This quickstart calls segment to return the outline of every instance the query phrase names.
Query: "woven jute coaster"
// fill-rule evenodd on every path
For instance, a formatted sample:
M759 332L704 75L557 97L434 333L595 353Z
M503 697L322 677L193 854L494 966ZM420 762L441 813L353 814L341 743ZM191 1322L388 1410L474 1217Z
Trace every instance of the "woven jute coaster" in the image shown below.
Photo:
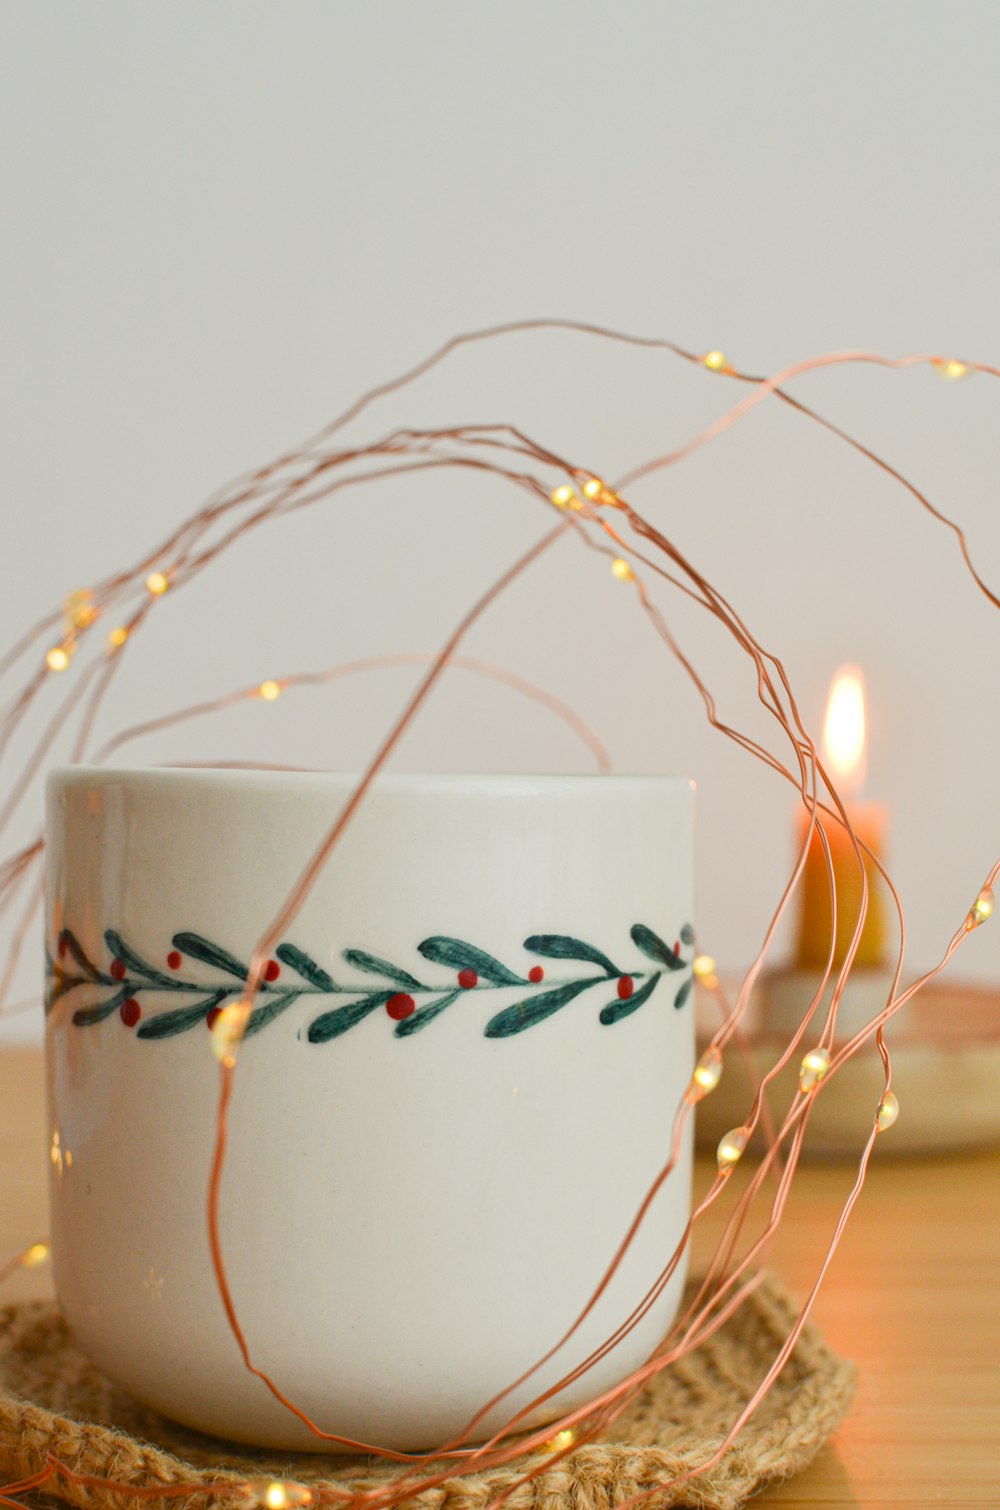
M218 1487L200 1502L216 1507L247 1505L237 1486L250 1478L271 1476L356 1492L372 1489L399 1471L391 1465L360 1457L255 1453L181 1428L134 1403L100 1374L76 1348L57 1310L47 1302L0 1310L0 1484L16 1482L42 1469L49 1453L75 1473L118 1481L135 1490L186 1483L212 1483ZM794 1307L773 1280L766 1276L737 1314L697 1350L653 1379L602 1440L582 1445L514 1491L510 1510L609 1510L635 1494L696 1467L712 1455L773 1360L795 1316ZM802 1469L842 1418L853 1390L853 1367L832 1354L815 1328L807 1327L764 1403L717 1465L696 1479L661 1490L647 1501L652 1510L681 1504L732 1510L770 1481ZM416 1493L408 1503L424 1510L482 1510L539 1458L537 1454L501 1468L455 1477L432 1489ZM85 1510L149 1510L150 1498L55 1478L47 1480L44 1492ZM197 1505L196 1497L162 1503Z

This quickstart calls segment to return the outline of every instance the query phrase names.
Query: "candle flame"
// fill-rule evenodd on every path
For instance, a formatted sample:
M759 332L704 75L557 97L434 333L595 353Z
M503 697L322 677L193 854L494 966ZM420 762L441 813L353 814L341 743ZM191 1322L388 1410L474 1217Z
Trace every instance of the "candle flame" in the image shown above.
M823 736L824 759L831 776L843 795L855 795L862 784L865 770L866 716L864 681L862 672L856 666L844 665L836 674L831 684L827 705Z

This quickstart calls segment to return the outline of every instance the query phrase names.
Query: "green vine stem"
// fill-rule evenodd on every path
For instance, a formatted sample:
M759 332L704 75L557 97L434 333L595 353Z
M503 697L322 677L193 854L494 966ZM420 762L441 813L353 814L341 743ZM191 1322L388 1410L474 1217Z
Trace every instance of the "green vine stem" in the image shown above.
M422 941L417 950L430 964L451 972L450 979L428 983L383 957L353 947L343 951L343 960L353 969L383 983L369 991L357 985L337 983L325 968L292 942L281 942L267 965L246 1030L248 1038L270 1024L301 997L351 996L351 1001L328 1008L310 1022L307 1039L316 1045L334 1040L381 1007L395 1023L395 1037L406 1038L422 1030L467 993L517 989L519 999L489 1017L483 1035L491 1039L510 1038L554 1015L589 990L614 983L616 996L599 1010L599 1022L607 1027L626 1019L648 1002L665 976L680 976L672 1001L676 1010L685 1007L692 990L691 958L683 951L694 951L694 932L685 923L673 948L645 924L634 924L629 932L633 945L655 968L623 971L605 952L576 937L551 933L531 935L524 942L525 952L540 959L597 967L586 974L550 980L538 962L520 974L483 949L457 938L437 934ZM164 968L147 960L113 928L103 935L112 960L106 971L91 960L70 928L59 933L55 956L47 956L47 1014L65 995L86 989L94 999L74 1010L71 1021L77 1027L93 1026L116 1013L144 1040L171 1038L201 1023L211 1024L226 1000L243 993L249 964L202 935L185 930L174 935ZM183 994L198 1000L162 1010L140 1022L146 997ZM185 958L210 969L214 980L190 980L182 971ZM296 978L278 983L284 967Z

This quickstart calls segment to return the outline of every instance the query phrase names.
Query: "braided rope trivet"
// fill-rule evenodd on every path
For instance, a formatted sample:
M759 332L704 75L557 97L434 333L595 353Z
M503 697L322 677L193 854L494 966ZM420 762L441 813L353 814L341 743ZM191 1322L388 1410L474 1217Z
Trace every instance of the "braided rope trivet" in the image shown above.
M133 1487L273 1476L355 1490L371 1489L397 1471L392 1465L356 1457L255 1453L181 1428L139 1406L110 1384L77 1350L52 1303L34 1303L0 1310L0 1483L12 1483L39 1470L49 1452L77 1473L118 1480ZM570 1504L573 1510L609 1510L638 1491L697 1465L711 1455L773 1359L794 1318L794 1307L768 1276L726 1326L692 1354L654 1378L603 1439L580 1447L511 1495L510 1510L545 1510ZM713 1510L733 1510L768 1482L794 1473L809 1462L844 1414L853 1389L853 1367L832 1354L814 1328L807 1327L767 1398L735 1444L709 1473L650 1498L650 1510L683 1503ZM530 1460L454 1479L409 1501L421 1510L483 1510ZM75 1485L59 1478L47 1482L45 1491L85 1510L149 1510L150 1499ZM218 1492L207 1502L213 1509L247 1502Z

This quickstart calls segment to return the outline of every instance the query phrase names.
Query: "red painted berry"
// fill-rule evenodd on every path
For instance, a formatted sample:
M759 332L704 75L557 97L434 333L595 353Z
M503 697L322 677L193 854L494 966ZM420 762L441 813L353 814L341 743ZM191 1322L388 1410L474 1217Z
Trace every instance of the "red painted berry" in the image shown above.
M620 999L627 1000L633 994L634 984L632 976L624 975L619 978L617 986L617 994Z
M545 972L541 966L535 965L529 971L529 980L534 983L542 981Z
M221 1006L215 1006L207 1014L205 1020L207 1028L211 1030L222 1009Z
M67 950L67 942L65 936L61 934L59 937L57 948L59 958L65 958Z
M274 959L269 959L264 970L264 979L268 982L273 982L280 976L280 966Z
M179 969L181 964L182 958L180 953L176 950L171 950L167 956L167 963L170 969L175 970Z
M458 982L461 988L468 990L476 987L478 980L478 976L476 972L470 968L464 968L458 972Z
M111 976L116 980L121 980L125 977L126 969L124 963L119 959L116 958L111 962L110 971Z
M681 945L679 940L674 943L673 952L675 957L679 957L681 950Z
M120 1015L123 1022L127 1027L132 1027L139 1021L141 1014L139 1003L133 998L128 998L120 1008Z
M396 993L386 1001L386 1010L390 1018L399 1021L408 1017L415 1011L415 1004L413 998L407 993Z

